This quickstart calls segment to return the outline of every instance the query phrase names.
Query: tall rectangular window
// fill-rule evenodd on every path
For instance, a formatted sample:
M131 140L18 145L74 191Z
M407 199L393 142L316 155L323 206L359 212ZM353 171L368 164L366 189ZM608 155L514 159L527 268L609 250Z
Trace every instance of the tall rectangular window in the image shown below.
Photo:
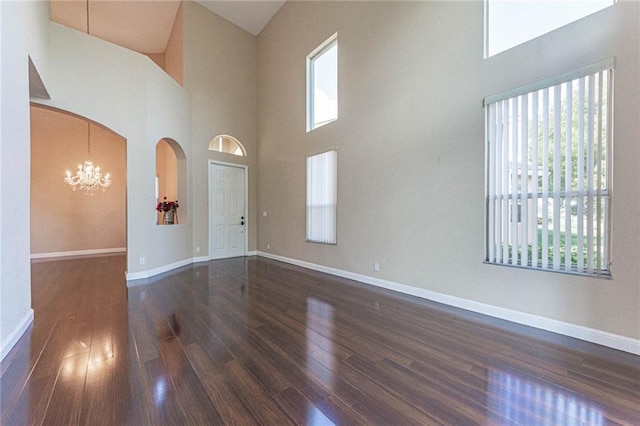
M337 83L338 77L338 49L337 32L307 56L307 131L310 131L337 119L338 115L338 99L337 95L338 87Z
M337 150L332 150L323 153L307 157L307 230L306 241L330 244L336 244L337 240L336 235L337 177Z
M486 178L486 261L490 263L592 275L610 275L610 235L611 133L613 59L536 84L485 99L487 121Z

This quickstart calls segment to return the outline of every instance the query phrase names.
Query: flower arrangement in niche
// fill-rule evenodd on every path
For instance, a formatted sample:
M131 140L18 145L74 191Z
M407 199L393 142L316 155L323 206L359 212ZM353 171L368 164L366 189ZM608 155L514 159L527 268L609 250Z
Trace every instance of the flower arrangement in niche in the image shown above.
M171 210L172 210L176 211L179 206L178 200L174 201L167 201L167 197L164 197L163 201L158 203L155 209L159 212L167 212Z
M172 201L167 201L166 195L162 201L157 203L156 210L162 214L162 223L167 224L173 224L177 223L177 210L179 206L178 200Z

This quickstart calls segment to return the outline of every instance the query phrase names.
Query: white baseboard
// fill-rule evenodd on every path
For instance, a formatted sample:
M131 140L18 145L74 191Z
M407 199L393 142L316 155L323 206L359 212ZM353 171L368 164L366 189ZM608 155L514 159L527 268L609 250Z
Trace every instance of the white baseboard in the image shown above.
M33 309L29 309L27 313L12 332L0 343L0 361L2 361L15 345L25 332L33 321L34 317L34 313Z
M395 291L478 313L532 327L583 340L634 354L640 355L640 340L574 324L486 304L423 289L407 285L346 271L259 251L258 255L264 257L345 278Z
M120 248L95 249L85 250L68 251L60 252L36 253L31 254L31 259L59 258L62 257L89 256L104 254L123 253L127 252L125 246Z
M172 270L184 266L194 263L199 263L213 260L207 256L198 256L158 267L150 270L131 273L125 272L127 284L129 286L139 285L136 283L128 283L131 281L146 279ZM244 256L255 256L259 253L256 251L250 251Z
M170 271L174 269L194 263L194 258L188 258L183 260L175 262L155 268L148 270L137 272L131 273L127 272L126 275L127 282L142 279L144 279ZM126 285L130 285L129 283Z

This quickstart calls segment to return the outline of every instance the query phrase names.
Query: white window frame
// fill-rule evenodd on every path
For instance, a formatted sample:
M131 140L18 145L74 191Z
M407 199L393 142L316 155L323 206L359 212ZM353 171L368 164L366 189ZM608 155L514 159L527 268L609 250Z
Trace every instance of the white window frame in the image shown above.
M337 150L334 149L306 157L307 165L306 242L329 244L337 244Z
M610 59L575 71L523 87L485 98L486 128L486 169L485 198L486 202L485 263L602 277L611 277L611 224L613 77L614 60ZM512 220L518 213L518 205L527 206L521 210L521 223ZM577 129L567 133L566 128Z
M337 98L336 101L336 113L334 118L320 123L315 123L315 83L317 78L314 65L315 61L324 55L324 54L335 46L337 50L338 40L338 33L335 33L309 54L306 59L307 71L307 125L306 130L309 132L315 129L337 120L338 116L338 109ZM336 51L336 72L337 74L338 62L338 51ZM338 77L336 74L336 94L338 90Z

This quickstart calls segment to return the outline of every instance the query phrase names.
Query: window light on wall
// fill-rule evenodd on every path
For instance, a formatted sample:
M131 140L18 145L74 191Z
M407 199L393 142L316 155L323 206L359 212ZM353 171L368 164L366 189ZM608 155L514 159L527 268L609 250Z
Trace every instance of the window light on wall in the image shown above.
M489 57L504 51L606 8L614 4L616 0L485 0L485 57Z
M336 120L338 117L338 42L336 33L323 43L307 56L307 132Z

